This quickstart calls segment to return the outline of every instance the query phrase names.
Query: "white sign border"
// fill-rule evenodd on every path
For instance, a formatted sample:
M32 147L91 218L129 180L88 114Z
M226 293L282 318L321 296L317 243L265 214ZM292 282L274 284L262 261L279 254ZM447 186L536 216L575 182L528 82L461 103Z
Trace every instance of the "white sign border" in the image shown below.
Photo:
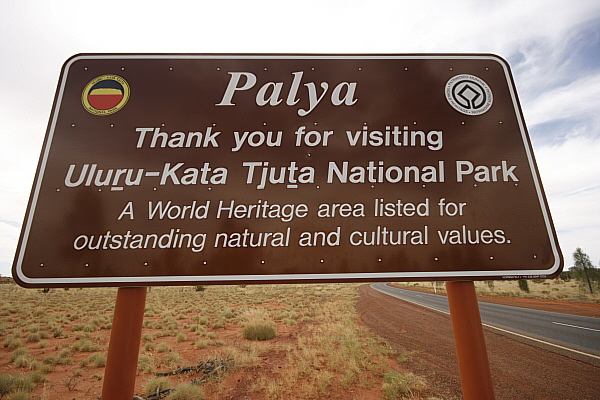
M523 117L516 96L514 83L507 62L502 58L493 54L442 54L366 55L271 54L81 54L72 57L66 61L59 81L60 85L52 114L52 119L39 165L39 169L21 239L18 245L14 269L19 280L26 284L38 286L49 285L104 285L125 286L129 284L175 283L179 284L204 282L233 283L244 281L295 281L300 282L317 280L326 281L377 280L388 279L442 280L446 278L470 278L503 277L513 279L531 276L542 277L554 274L562 267L562 258L552 224L534 160ZM69 70L74 63L81 60L100 60L103 59L119 60L146 59L203 59L216 60L241 59L288 60L292 59L311 60L487 60L496 61L502 66L508 85L515 113L544 219L555 262L550 270L445 271L433 272L307 274L256 275L188 276L107 277L82 278L30 278L23 273L22 264L37 203L60 108Z

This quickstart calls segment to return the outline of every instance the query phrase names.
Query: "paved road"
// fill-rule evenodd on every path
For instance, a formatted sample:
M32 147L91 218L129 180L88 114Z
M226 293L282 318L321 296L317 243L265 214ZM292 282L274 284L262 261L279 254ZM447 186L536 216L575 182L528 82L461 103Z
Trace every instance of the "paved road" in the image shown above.
M483 302L479 302L480 313L483 323L488 325L570 349L600 358L600 318L595 318L548 312ZM448 313L449 309L447 300L445 296L395 288L388 286L383 282L371 285L374 289L397 298Z

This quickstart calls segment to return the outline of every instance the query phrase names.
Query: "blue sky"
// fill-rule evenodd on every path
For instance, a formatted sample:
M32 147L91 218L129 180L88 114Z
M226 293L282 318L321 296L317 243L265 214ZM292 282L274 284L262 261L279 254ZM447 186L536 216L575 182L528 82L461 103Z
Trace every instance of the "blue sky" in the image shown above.
M60 69L65 60L76 53L105 52L257 53L261 52L316 53L495 53L507 59L511 65L546 193L567 266L572 262L571 253L579 246L590 255L595 266L600 260L600 111L600 1L566 1L535 0L521 1L315 1L293 2L271 1L188 2L178 1L145 2L103 1L101 10L96 2L56 0L52 2L3 0L0 18L1 51L0 74L0 243L0 274L9 275L18 238L48 120Z

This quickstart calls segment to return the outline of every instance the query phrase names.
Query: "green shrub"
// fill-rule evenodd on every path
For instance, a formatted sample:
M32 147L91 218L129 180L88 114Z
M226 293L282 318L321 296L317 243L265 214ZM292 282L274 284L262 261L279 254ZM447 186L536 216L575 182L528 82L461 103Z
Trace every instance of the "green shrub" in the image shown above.
M23 347L15 349L11 354L9 358L11 362L13 362L19 357L28 355L28 350L25 348Z
M138 356L137 369L139 372L143 372L150 373L154 371L154 365L151 358L148 355L142 354Z
M164 390L173 388L173 386L168 378L164 377L160 377L149 382L144 388L144 395L149 396L155 394Z
M85 367L91 363L92 364L96 367L105 367L107 358L106 354L100 353L95 353L80 362L80 367Z
M167 397L167 399L172 400L201 400L205 399L205 394L199 386L191 384L180 384L175 388L176 390L170 393Z
M526 280L518 280L518 285L520 289L521 290L527 293L531 292L530 291L528 285L528 281Z
M167 368L175 368L181 366L184 360L182 356L179 353L175 352L169 352L162 357L159 364Z
M29 376L32 382L37 383L42 383L47 381L47 379L43 371L39 370L38 370L30 373Z
M156 347L156 351L159 352L168 352L170 349L167 343L161 343Z
M407 397L412 397L426 388L426 385L424 379L411 373L401 374L396 371L392 371L385 374L382 389L387 399L389 400Z
M39 333L31 333L27 335L27 342L32 343L36 343L40 341L41 339L41 337Z
M247 323L243 330L243 338L250 340L268 340L272 339L276 337L276 331L274 326L272 322L268 321L254 321Z
M13 361L16 366L21 368L25 368L25 367L29 368L31 364L32 360L29 355L21 355L17 357L16 357L14 361Z
M85 339L77 341L71 347L74 351L85 352L95 352L99 350L100 350L100 346L92 343L90 340Z
M8 397L7 396L7 400L30 400L31 396L29 392L18 390L18 391L10 393Z
M24 375L20 375L16 376L12 375L6 375L0 374L0 398L7 394L11 393L20 392L31 392L34 388L34 384L30 376Z
M201 339L200 339L195 342L194 347L197 349L202 349L208 347L208 346L210 342L209 340Z
M151 342L148 342L144 344L143 349L144 352L154 351L155 349L155 344Z
M9 340L6 343L5 347L7 347L10 349L16 349L20 347L23 347L23 344L21 340L17 338L13 338Z

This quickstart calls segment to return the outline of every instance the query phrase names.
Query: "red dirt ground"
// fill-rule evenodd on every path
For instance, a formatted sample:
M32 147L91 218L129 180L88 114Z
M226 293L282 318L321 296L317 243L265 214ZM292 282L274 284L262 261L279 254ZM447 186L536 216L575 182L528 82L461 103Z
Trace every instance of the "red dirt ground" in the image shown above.
M439 399L461 399L460 381L450 321L448 317L376 292L366 285L361 287L357 309L362 322L397 351L400 361L390 359L390 366L401 371L410 371L426 378L428 388L423 397L434 396ZM485 334L497 399L546 399L600 399L600 368L522 343L487 330ZM51 374L51 381L44 384L37 384L33 398L50 400L97 399L102 387L103 368L89 366L84 368L78 365L92 353L73 352L71 365L57 365ZM208 399L261 400L267 398L264 393L252 391L252 385L259 379L268 379L276 382L288 365L286 354L281 351L267 351L261 354L258 366L237 368L228 372L224 380L203 385ZM600 316L600 304L551 302L528 299L486 298L483 300L539 309L593 316ZM355 386L344 389L339 385L329 388L327 394L318 398L337 399L375 400L384 398L381 390L382 376L371 376L363 378L369 382L368 389ZM49 354L55 354L58 349L71 347L72 338L47 339L48 347L38 348L33 344L27 344L28 351L36 359L42 359ZM277 337L271 343L294 344L303 335L309 334L305 322L290 327L280 326ZM177 344L174 337L165 337L159 341L167 343L187 360L198 359L199 355L191 340ZM218 338L226 342L241 340L241 327L228 323L219 333ZM8 360L10 353L8 348L0 352L0 374L12 374L24 372ZM108 344L110 330L103 330L95 333L95 343L104 346ZM142 394L144 385L152 374L138 374L135 394ZM213 358L220 348L211 346L201 352L200 359ZM188 382L200 375L172 377L173 382ZM77 369L82 369L82 376L69 380ZM155 353L156 358L162 353Z

